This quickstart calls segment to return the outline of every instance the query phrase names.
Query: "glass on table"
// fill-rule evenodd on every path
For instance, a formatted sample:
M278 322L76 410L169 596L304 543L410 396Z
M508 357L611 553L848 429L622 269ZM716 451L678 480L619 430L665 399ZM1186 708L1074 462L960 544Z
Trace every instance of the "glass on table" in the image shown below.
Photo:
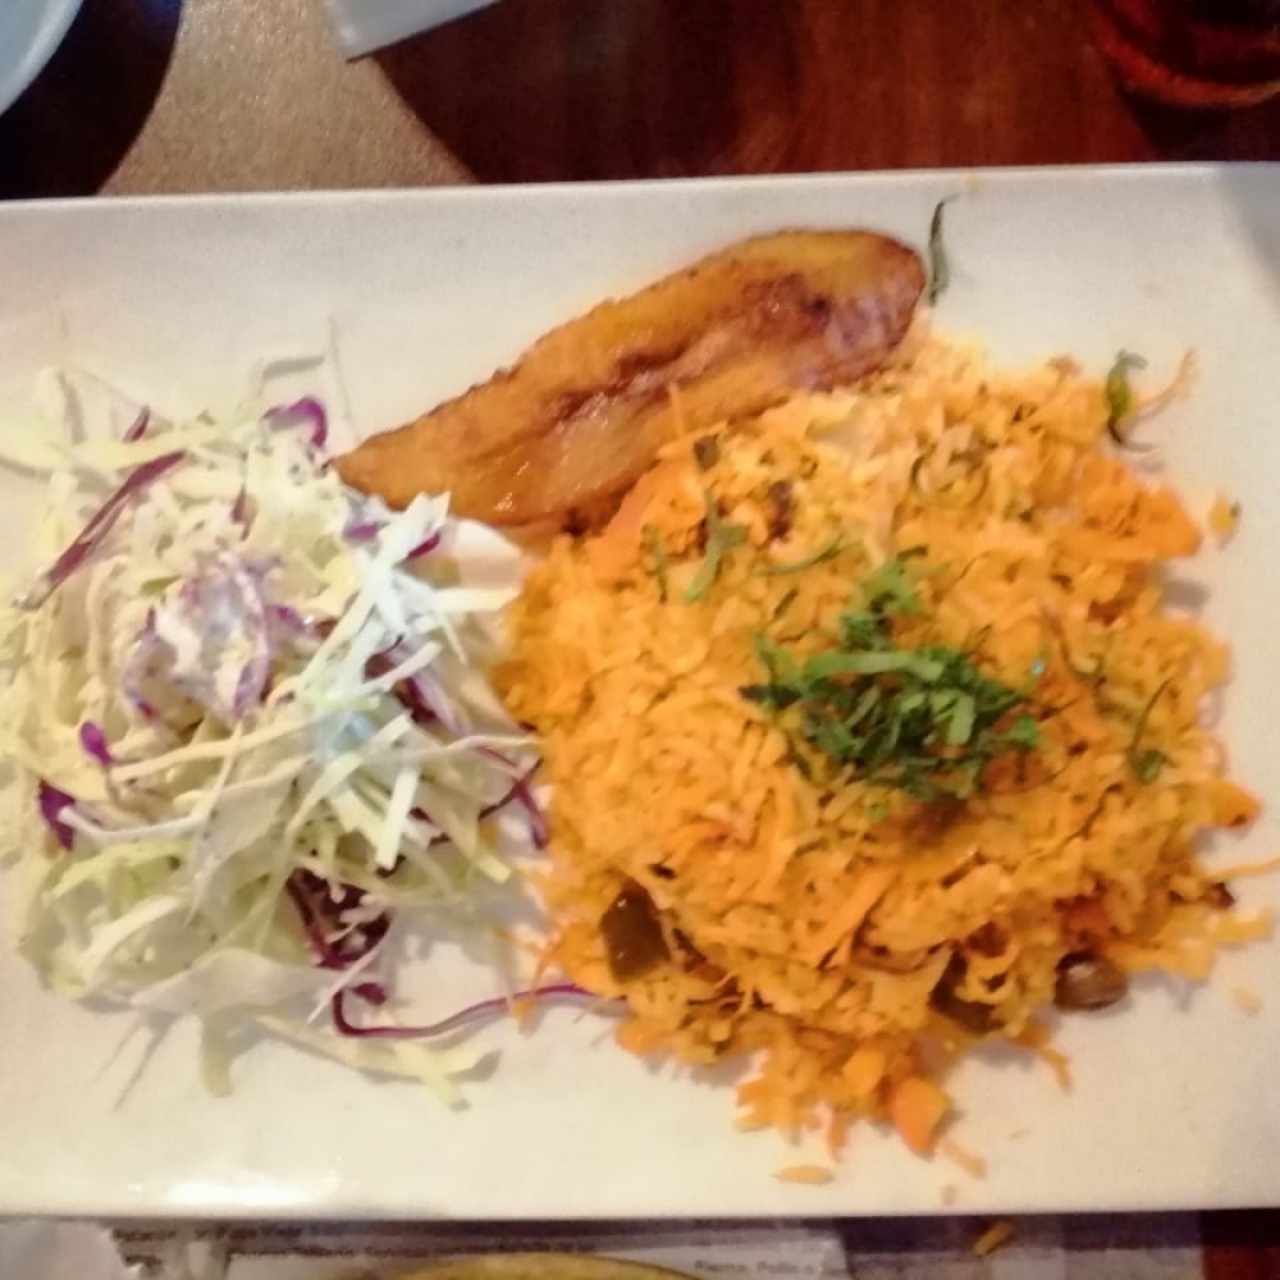
M1280 93L1280 0L1088 0L1093 38L1129 91L1172 105L1191 108L1228 108L1257 104Z

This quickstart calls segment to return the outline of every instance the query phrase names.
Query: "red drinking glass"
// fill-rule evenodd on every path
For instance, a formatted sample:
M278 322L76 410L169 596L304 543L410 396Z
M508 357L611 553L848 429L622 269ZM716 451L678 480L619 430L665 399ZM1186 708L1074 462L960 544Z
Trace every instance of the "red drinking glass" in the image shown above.
M1135 93L1169 104L1189 108L1224 108L1253 105L1280 93L1280 0L1088 0L1093 39L1112 64L1124 85Z

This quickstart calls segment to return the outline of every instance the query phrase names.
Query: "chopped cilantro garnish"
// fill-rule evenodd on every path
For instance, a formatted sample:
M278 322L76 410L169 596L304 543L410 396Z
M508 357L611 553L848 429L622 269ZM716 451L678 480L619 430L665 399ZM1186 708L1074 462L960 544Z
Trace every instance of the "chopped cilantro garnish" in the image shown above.
M739 690L740 695L747 700L777 710L782 710L796 702L801 695L788 686L772 683L744 685Z
M668 598L668 582L667 575L669 560L662 538L657 529L650 525L645 525L643 533L646 548L654 559L654 573L657 581L659 598L664 604Z
M1146 731L1151 711L1168 686L1167 680L1160 684L1142 709L1137 719L1133 736L1127 754L1128 763L1138 780L1145 785L1155 782L1168 758L1157 748L1141 748L1141 743Z
M971 694L962 691L954 694L950 703L943 703L943 709L949 713L946 742L950 746L962 746L968 743L972 736L976 719L976 702Z
M808 556L793 562L770 565L760 571L767 575L778 575L794 573L813 567L834 557L842 550L845 544L842 533L837 533L820 549Z
M900 556L887 561L864 581L861 590L867 609L874 613L882 613L887 610L910 615L918 614L921 610L920 599L908 575L904 557Z
M922 651L902 650L889 650L858 652L847 652L836 650L810 658L805 664L804 677L810 681L841 675L878 675L896 672L912 675L916 680L929 684L936 682L944 672L944 665L935 659L922 656Z
M788 652L765 635L760 634L755 637L754 644L758 656L768 672L772 683L795 684L801 679L800 667Z
M726 553L743 542L746 537L746 527L725 521L721 516L715 501L708 493L706 497L706 549L702 563L683 595L687 603L697 602L704 598L718 576L721 562Z
M1108 410L1107 430L1113 441L1120 447L1143 452L1148 446L1136 445L1129 441L1123 430L1135 413L1136 401L1129 379L1130 371L1146 368L1147 361L1139 355L1121 349L1106 377L1105 384L1105 393Z
M1153 748L1149 748L1137 753L1131 753L1129 757L1130 765L1140 782L1144 784L1150 784L1156 781L1166 761L1165 753Z
M902 557L887 562L862 583L857 594L861 605L841 617L841 646L801 661L765 635L756 637L756 649L769 680L742 688L744 698L779 712L795 707L799 713L798 730L809 745L864 780L899 788L923 802L970 795L981 783L982 772L990 761L1011 751L1026 752L1039 746L1039 724L1027 710L1009 717L1027 704L1027 694L983 674L969 653L945 646L902 647L893 642L893 618L921 612L921 600Z
M842 615L840 619L840 629L843 646L848 649L862 649L873 650L888 647L890 642L888 625L884 616L866 611L852 611Z
M1036 719L1028 714L1022 714L1016 718L1012 726L1002 736L1001 740L1011 746L1024 751L1035 749L1039 744L1039 725Z
M943 239L945 206L959 197L952 195L939 201L935 207L931 218L928 245L930 270L927 297L932 306L949 286L951 278L949 260Z

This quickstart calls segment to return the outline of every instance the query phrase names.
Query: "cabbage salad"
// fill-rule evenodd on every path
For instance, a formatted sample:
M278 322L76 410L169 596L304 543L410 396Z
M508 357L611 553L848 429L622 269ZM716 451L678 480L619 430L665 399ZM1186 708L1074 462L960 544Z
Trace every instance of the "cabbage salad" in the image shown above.
M206 1080L216 1091L228 1088L228 1038L246 1019L357 1066L420 1080L451 1097L451 1078L475 1062L468 1048L433 1049L423 1037L458 1026L468 1015L507 1007L500 997L432 1026L407 1026L392 1014L388 938L411 919L489 930L488 906L511 874L506 854L544 840L543 820L530 788L535 745L511 724L482 678L494 644L494 617L519 589L520 554L490 529L450 517L447 496L420 496L400 513L346 489L327 464L328 414L311 396L272 408L254 404L221 420L169 421L142 408L112 429L91 428L78 408L87 375L56 374L57 433L40 426L5 441L7 461L48 477L36 568L19 581L0 618L0 644L11 678L0 717L10 848L21 882L19 949L51 988L72 997L97 997L203 1020Z

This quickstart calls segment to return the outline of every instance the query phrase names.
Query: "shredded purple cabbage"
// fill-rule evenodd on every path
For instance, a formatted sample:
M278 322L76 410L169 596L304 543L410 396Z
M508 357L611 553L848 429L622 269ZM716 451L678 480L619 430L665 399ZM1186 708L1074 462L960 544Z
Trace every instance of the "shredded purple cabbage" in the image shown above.
M144 406L140 410L134 421L124 434L122 439L126 443L132 443L142 439L148 430L150 422L150 409Z
M266 605L266 615L269 623L280 627L290 632L303 633L309 629L306 620L298 610L291 605L270 604Z
M502 752L490 746L482 746L477 748L478 752L496 761L514 774L519 772L520 766L513 759Z
M442 530L437 531L410 551L405 557L406 562L428 555L439 547L442 537Z
M533 795L528 783L528 778L534 770L530 770L529 774L517 783L514 789L514 799L525 809L529 824L531 839L537 849L544 850L549 844L549 826L545 815Z
M231 511L231 520L242 528L243 534L247 536L251 522L249 510L248 497L246 490L242 487L236 498Z
M365 661L364 674L366 679L377 679L393 670L396 664L395 658L396 652L402 642L398 639L384 649L373 654Z
M286 880L286 889L297 910L318 965L328 970L345 971L365 958L384 940L392 918L387 912L356 928L345 932L344 914L361 906L367 896L363 890L348 884L333 885L308 870L298 869ZM558 983L519 992L511 997L497 997L475 1003L435 1023L418 1026L364 1026L352 1023L346 1015L345 997L350 994L377 1008L388 1002L387 989L379 982L365 979L334 995L331 1005L335 1028L343 1036L400 1039L425 1038L446 1034L478 1020L508 1013L514 1001L571 998L593 998L590 992L570 982Z
M461 737L466 731L459 709L453 704L441 683L428 670L422 670L403 682L408 692L407 696L412 700L419 713L415 718L421 725L436 719L449 733Z
M481 811L480 818L486 818L504 809L513 803L519 804L525 811L530 831L530 837L536 848L545 849L549 841L549 832L547 820L540 806L532 794L530 782L542 763L539 759L526 772L515 780L509 790L500 800ZM479 748L483 753L500 761L510 767L515 767L513 762L506 757L490 748Z
M292 606L275 604L270 604L267 608L268 617L273 621L295 630L305 630L306 624L300 612Z
M418 1026L362 1025L352 1023L346 1014L345 1001L346 991L340 991L333 996L331 1004L335 1028L342 1035L355 1038L418 1039L440 1036L462 1028L476 1021L509 1013L515 1001L594 998L592 993L570 982L553 984L516 993L510 997L497 997L477 1002L437 1022ZM371 1003L379 1006L386 998L380 987ZM364 996L359 987L352 989L352 993Z
M264 419L271 429L287 429L297 426L310 426L309 442L315 449L321 449L326 445L328 434L328 416L324 405L315 397L305 396L290 404L275 406L264 413Z
M367 520L365 521L353 521L347 524L343 531L343 535L349 542L363 542L370 541L376 538L382 528L382 523L375 521Z
M414 722L420 726L426 726L441 718L428 700L424 686L415 675L402 682L396 693L397 697L410 713Z
M423 726L439 721L450 733L458 731L442 690L438 693L433 686L434 682L420 672L398 682L390 692L410 714L414 723ZM366 679L375 679L388 673L407 655L398 640L387 648L369 658L364 666Z
M63 849L69 851L74 847L74 829L62 820L62 812L76 803L74 797L49 784L41 779L38 788L38 803L42 817Z
M350 542L364 542L374 540L384 527L382 522L374 520L353 518L343 530L343 536ZM404 563L426 556L438 548L442 539L442 531L438 530L409 551L404 558Z
M103 766L108 767L114 764L114 759L108 745L105 733L99 725L92 721L85 721L80 725L79 732L80 743L85 752Z
M50 568L43 573L35 586L15 603L20 609L35 610L42 606L57 589L84 564L106 537L126 505L163 475L185 459L185 451L175 451L156 458L133 469L114 493L105 501L78 536L61 554Z
M392 917L387 913L344 933L343 914L362 905L366 896L363 890L347 884L331 887L329 882L307 870L298 869L286 881L286 889L295 905L319 966L326 969L344 970L363 959L383 941L390 927Z

